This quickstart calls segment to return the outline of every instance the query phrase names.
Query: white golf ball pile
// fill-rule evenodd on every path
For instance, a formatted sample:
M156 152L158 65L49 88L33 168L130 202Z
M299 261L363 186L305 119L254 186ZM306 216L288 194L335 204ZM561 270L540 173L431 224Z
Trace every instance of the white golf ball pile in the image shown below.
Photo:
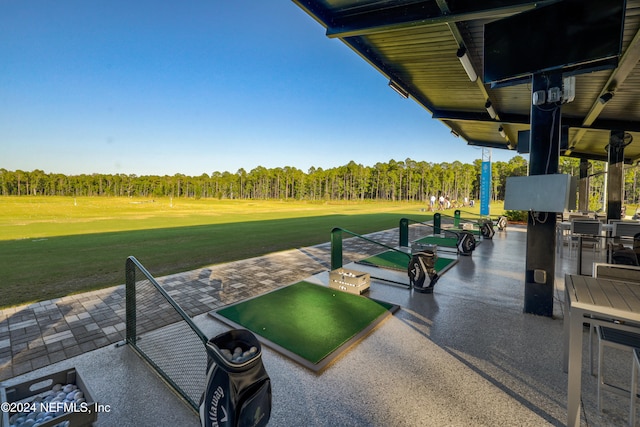
M239 346L236 346L233 350L224 348L220 350L226 359L235 363L242 363L254 357L257 352L257 347L253 346L246 350Z
M10 427L37 427L57 417L66 414L62 410L58 412L44 412L39 410L42 406L54 407L56 402L79 405L85 402L84 393L74 384L56 384L49 390L41 393L30 399L28 403L33 403L33 411L13 414L9 419ZM70 427L70 422L65 420L54 427ZM62 405L57 406L62 408Z

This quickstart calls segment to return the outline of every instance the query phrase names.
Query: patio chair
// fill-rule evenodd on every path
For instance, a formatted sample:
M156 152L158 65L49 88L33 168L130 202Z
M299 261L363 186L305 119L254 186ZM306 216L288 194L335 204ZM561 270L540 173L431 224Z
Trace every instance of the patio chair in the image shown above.
M595 220L586 220L574 219L571 221L570 234L570 258L572 255L574 245L578 250L582 250L582 248L578 248L579 236L582 236L582 244L589 243L592 245L595 257L596 248L600 248L602 229L602 222Z
M635 236L640 233L640 222L634 221L617 221L612 223L613 227L611 235L614 239L614 243L631 243Z
M632 384L631 391L624 390L620 388L606 383L603 374L603 365L604 347L607 346L624 350L628 349L633 351L635 357L636 350L640 348L640 328L629 326L623 329L619 329L624 325L618 325L614 327L605 326L606 322L602 323L598 322L596 328L598 339L598 385L597 387L598 411L602 412L602 391L606 390L621 395L631 397L631 404L633 405L635 401L635 390L633 386L635 363L632 366Z
M640 267L634 266L622 265L603 263L593 263L593 277L611 280L616 280L628 282L637 282L640 287ZM597 336L596 322L590 323L589 344L590 373L594 375L593 371L592 338L595 333ZM604 319L608 321L612 319Z
M631 391L630 407L629 426L635 426L636 412L637 397L638 377L638 371L640 367L640 349L635 348L633 353L634 357L632 368Z

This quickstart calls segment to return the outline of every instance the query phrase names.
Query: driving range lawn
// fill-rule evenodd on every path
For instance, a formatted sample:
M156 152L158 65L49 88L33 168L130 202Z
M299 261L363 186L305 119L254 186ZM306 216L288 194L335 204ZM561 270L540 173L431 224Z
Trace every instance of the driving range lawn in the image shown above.
M134 255L153 275L160 276L185 271L205 266L258 256L272 252L329 242L331 229L338 227L362 234L398 227L399 219L405 216L422 222L431 218L424 204L404 202L334 202L274 201L249 201L173 199L90 198L21 196L17 197L0 197L0 308L49 299L124 283L124 267L127 256Z

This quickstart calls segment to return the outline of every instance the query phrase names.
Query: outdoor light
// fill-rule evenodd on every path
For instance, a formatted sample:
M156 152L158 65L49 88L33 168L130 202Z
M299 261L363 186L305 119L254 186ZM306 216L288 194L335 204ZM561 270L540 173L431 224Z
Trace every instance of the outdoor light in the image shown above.
M499 134L504 138L507 138L507 136L505 132L503 127L501 125L498 129Z
M460 135L456 132L453 130L450 131L450 132L454 137L458 138Z
M495 119L497 114L496 113L495 109L494 109L490 100L487 100L485 104L485 107L487 111L491 118L491 119Z
M475 82L477 79L477 75L469 59L467 52L466 47L462 46L457 50L457 56L461 63L469 78L471 82Z
M599 97L599 99L598 99L601 104L604 105L610 101L613 97L613 93L611 92L607 92Z
M392 80L389 81L389 86L404 99L407 99L409 95L407 91L400 86L399 84Z

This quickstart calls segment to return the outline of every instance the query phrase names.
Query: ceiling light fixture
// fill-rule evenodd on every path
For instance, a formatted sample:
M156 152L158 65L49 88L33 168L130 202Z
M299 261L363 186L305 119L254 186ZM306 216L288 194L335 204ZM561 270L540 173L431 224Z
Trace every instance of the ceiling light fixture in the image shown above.
M495 119L497 115L495 109L494 109L490 100L487 100L485 104L485 108L492 119Z
M460 135L456 132L453 130L450 131L450 132L454 137L458 138Z
M478 77L470 61L467 51L466 47L462 46L457 50L457 56L461 63L469 78L471 82L475 82Z
M401 87L398 83L392 80L389 81L389 86L404 99L407 99L409 95L408 91L407 91Z
M602 105L604 105L610 101L613 97L613 92L607 92L600 96L598 100Z
M507 136L503 127L501 125L498 129L498 131L501 137L506 138L507 138Z

